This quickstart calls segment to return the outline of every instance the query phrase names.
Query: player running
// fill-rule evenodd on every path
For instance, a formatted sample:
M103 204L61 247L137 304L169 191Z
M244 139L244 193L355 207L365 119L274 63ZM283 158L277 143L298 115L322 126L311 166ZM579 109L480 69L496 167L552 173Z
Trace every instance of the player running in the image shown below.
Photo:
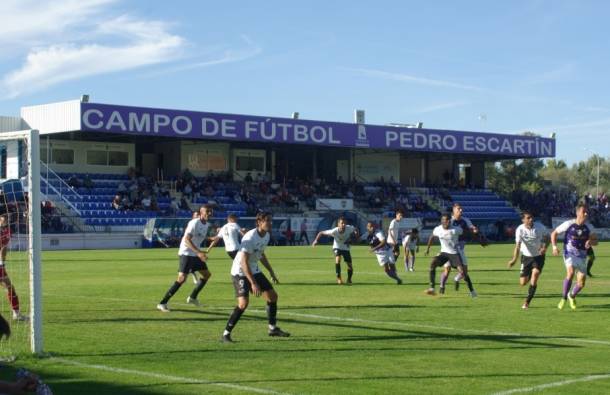
M563 283L563 291L562 298L558 305L558 309L563 309L567 299L569 301L571 309L576 309L576 297L580 291L584 288L586 281L587 271L586 261L588 248L597 245L597 237L591 231L586 223L587 217L587 206L580 202L576 207L576 218L565 222L558 226L551 234L552 251L554 256L559 256L559 251L557 245L557 238L559 234L566 233L564 240L563 256L566 269L566 277ZM571 289L573 279L575 271L577 278L577 284Z
M272 217L270 213L261 212L256 215L256 228L249 231L243 237L239 251L234 260L231 270L232 279L237 299L237 305L234 309L228 321L221 340L228 343L232 343L231 333L249 304L249 294L253 293L257 297L262 294L267 303L268 335L276 337L287 337L291 335L281 330L276 324L278 295L269 281L259 268L258 261L268 270L273 282L278 284L279 282L264 252L269 242L272 225Z
M207 257L206 253L200 249L201 244L207 237L208 229L210 225L208 221L214 212L211 205L206 204L200 207L198 217L190 220L186 228L179 247L179 267L177 280L172 285L157 306L157 309L163 312L170 312L167 304L170 299L180 288L185 281L188 274L192 272L198 272L201 276L198 281L191 294L187 297L186 302L197 306L201 306L197 298L211 276L206 263Z
M419 252L418 241L419 243L419 233L417 228L413 228L410 233L404 236L402 241L404 252L405 257L404 261L405 265L405 270L413 272L414 271L415 255L416 252Z
M20 313L19 299L17 294L5 267L7 253L11 237L11 233L9 224L5 215L1 215L0 218L0 282L7 290L7 296L12 308L12 319L18 321L27 321L28 317Z
M390 223L388 230L388 234L387 243L392 250L394 258L394 262L397 261L400 254L400 245L398 241L398 238L403 217L404 217L404 213L401 209L397 209L395 213L395 217Z
M359 239L359 232L353 225L347 225L344 217L339 217L337 224L335 228L319 232L312 244L312 247L315 247L322 236L328 236L333 237L333 250L335 257L335 267L337 280L337 284L344 284L341 274L341 259L342 257L347 266L347 284L352 284L353 268L352 263L352 259L350 251L350 241Z
M376 254L379 266L383 267L385 272L388 276L396 281L398 285L402 284L402 280L398 277L395 263L393 255L384 235L382 230L375 231L375 227L374 223L369 221L367 224L368 235L367 240L370 247L369 252Z
M468 261L465 252L466 241L469 235L471 235L479 238L481 246L486 247L488 243L485 237L480 233L478 228L467 218L462 216L463 210L459 203L454 203L452 210L451 225L460 227L463 231L462 235L460 237L458 245L458 251L461 257L462 263L464 267L464 272L467 273L468 265ZM463 274L459 273L454 277L455 285L455 291L459 290L459 282L462 278ZM448 277L452 267L447 263L445 266L445 273ZM472 295L474 289L470 289L471 295ZM474 296L476 296L476 292L474 292Z
M208 254L216 244L222 239L224 243L226 254L232 259L234 259L238 252L240 245L240 237L245 234L245 229L241 228L237 223L238 217L234 214L229 214L227 217L227 223L219 229L217 235L213 238L211 243L205 251Z
M521 251L520 285L523 286L530 282L527 297L522 306L522 309L528 309L537 289L537 283L545 263L545 255L549 242L549 233L545 226L537 222L534 222L533 215L527 211L523 211L521 216L522 218L522 224L515 230L515 246L512 258L507 264L510 269L516 262Z

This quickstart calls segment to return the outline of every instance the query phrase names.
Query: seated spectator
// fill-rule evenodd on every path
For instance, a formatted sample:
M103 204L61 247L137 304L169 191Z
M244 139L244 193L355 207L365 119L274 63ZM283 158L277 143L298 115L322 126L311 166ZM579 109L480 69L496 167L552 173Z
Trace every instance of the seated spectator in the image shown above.
M244 182L248 183L248 184L253 182L253 180L252 176L250 172L248 172L244 179Z
M121 194L122 194L127 192L127 188L125 184L126 183L120 182L117 188L117 192Z
M80 180L74 175L73 175L69 178L68 183L68 185L76 189L80 187L81 185Z
M89 174L86 174L84 179L83 180L83 187L87 188L89 191L90 193L93 187L94 189L94 183Z
M151 197L147 194L145 194L140 203L142 209L147 211L151 210L152 201Z
M113 209L118 210L122 210L123 208L122 203L122 199L120 195L118 194L116 194L112 201L112 205Z

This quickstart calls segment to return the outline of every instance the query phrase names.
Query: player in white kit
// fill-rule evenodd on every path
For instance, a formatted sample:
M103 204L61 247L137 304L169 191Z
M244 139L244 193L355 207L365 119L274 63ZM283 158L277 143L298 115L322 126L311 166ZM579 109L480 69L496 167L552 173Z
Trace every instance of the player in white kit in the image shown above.
M213 239L206 251L208 254L214 246L222 239L224 244L227 255L233 260L236 256L240 246L240 237L245 234L245 229L241 228L237 222L238 218L235 214L229 214L227 217L227 223L219 229L217 235Z
M397 261L400 254L400 243L398 242L399 234L402 222L404 216L404 212L399 208L395 213L395 217L390 223L388 229L388 233L387 242L392 251L394 258L394 262Z
M419 251L418 243L419 241L419 232L417 228L413 228L410 233L403 236L402 244L403 246L405 258L404 260L405 266L405 270L413 272L414 270L415 257L415 253Z
M527 211L523 211L521 215L522 219L522 224L515 230L515 246L512 258L508 263L509 268L515 264L521 251L520 285L523 286L530 282L527 297L522 306L523 309L528 309L537 289L537 283L545 263L545 255L549 242L549 233L545 226L540 223L534 221L533 215Z
M179 267L177 280L171 286L156 308L163 312L170 312L167 304L170 298L177 292L184 282L188 273L198 272L201 276L192 292L185 302L199 307L198 295L212 275L206 264L207 256L200 247L203 241L207 239L209 224L208 220L212 216L213 212L212 206L207 204L200 207L199 212L199 216L190 220L186 228L179 247Z
M269 242L272 225L272 214L264 212L259 212L256 217L256 228L247 232L242 239L241 246L233 262L231 274L237 300L237 305L234 309L228 321L222 336L222 341L228 343L233 342L231 335L232 331L249 304L249 294L253 293L257 297L262 295L267 303L268 335L275 337L287 337L291 335L281 330L276 324L278 295L269 281L260 269L258 263L260 262L267 270L273 282L277 284L279 282L264 252Z
M382 230L375 230L375 226L374 223L369 221L367 224L368 235L367 240L370 247L370 252L376 255L379 266L383 267L385 272L388 276L396 281L398 285L402 284L402 280L397 276L396 267L393 254L387 242Z
M340 217L337 222L337 227L327 230L319 232L312 244L314 248L322 236L329 236L333 238L333 250L335 257L335 266L337 281L338 284L343 284L343 280L341 276L341 258L343 258L348 268L347 271L348 276L347 281L348 285L352 283L353 270L351 253L350 252L350 243L359 238L359 234L358 229L351 225L347 225L344 217Z

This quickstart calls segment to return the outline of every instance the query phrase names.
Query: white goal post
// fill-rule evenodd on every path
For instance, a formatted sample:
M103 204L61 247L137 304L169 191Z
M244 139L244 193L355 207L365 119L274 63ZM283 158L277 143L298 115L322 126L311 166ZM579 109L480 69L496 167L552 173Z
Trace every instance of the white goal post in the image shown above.
M42 293L41 270L41 203L40 180L40 143L38 130L22 130L24 131L6 132L0 133L0 143L12 140L25 140L27 145L27 158L28 212L28 253L30 293L30 313L29 320L30 326L29 331L30 349L33 354L43 354L42 315Z

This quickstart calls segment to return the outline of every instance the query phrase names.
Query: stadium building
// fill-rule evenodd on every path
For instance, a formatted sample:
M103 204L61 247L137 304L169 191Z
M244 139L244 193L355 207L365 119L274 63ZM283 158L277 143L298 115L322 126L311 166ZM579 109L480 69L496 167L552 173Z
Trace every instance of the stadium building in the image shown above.
M460 201L470 219L485 222L516 219L516 210L492 192L485 190L485 163L514 158L555 157L555 139L534 136L431 129L418 127L369 125L364 122L364 113L357 111L353 123L319 121L299 119L297 113L291 118L242 115L92 103L84 96L79 100L24 107L18 117L0 117L0 133L34 128L40 131L41 182L42 196L58 214L61 222L43 240L44 248L71 248L139 246L143 227L156 218L187 218L195 205L210 201L218 206L215 217L221 219L230 211L247 218L254 206L243 199L244 185L263 180L271 187L269 193L294 195L291 205L258 200L258 205L282 214L282 232L289 228L298 233L304 218L310 235L340 212L349 212L355 220L388 217L398 200L408 208L409 226L425 226L438 220L438 213L451 201ZM116 193L128 194L129 184L144 176L155 183L156 209L116 210L111 206ZM0 180L17 179L23 176L24 146L18 141L2 143L0 158ZM211 189L213 193L188 193L188 205L176 210L172 201L182 199L180 176L187 175L196 179L223 175ZM356 188L338 187L326 196L316 192L314 206L298 195L304 179L315 185L350 185ZM379 199L381 191L391 190L392 202ZM156 227L148 229L148 239L153 240ZM347 190L347 196L338 196L338 192ZM159 195L157 188L167 192Z

